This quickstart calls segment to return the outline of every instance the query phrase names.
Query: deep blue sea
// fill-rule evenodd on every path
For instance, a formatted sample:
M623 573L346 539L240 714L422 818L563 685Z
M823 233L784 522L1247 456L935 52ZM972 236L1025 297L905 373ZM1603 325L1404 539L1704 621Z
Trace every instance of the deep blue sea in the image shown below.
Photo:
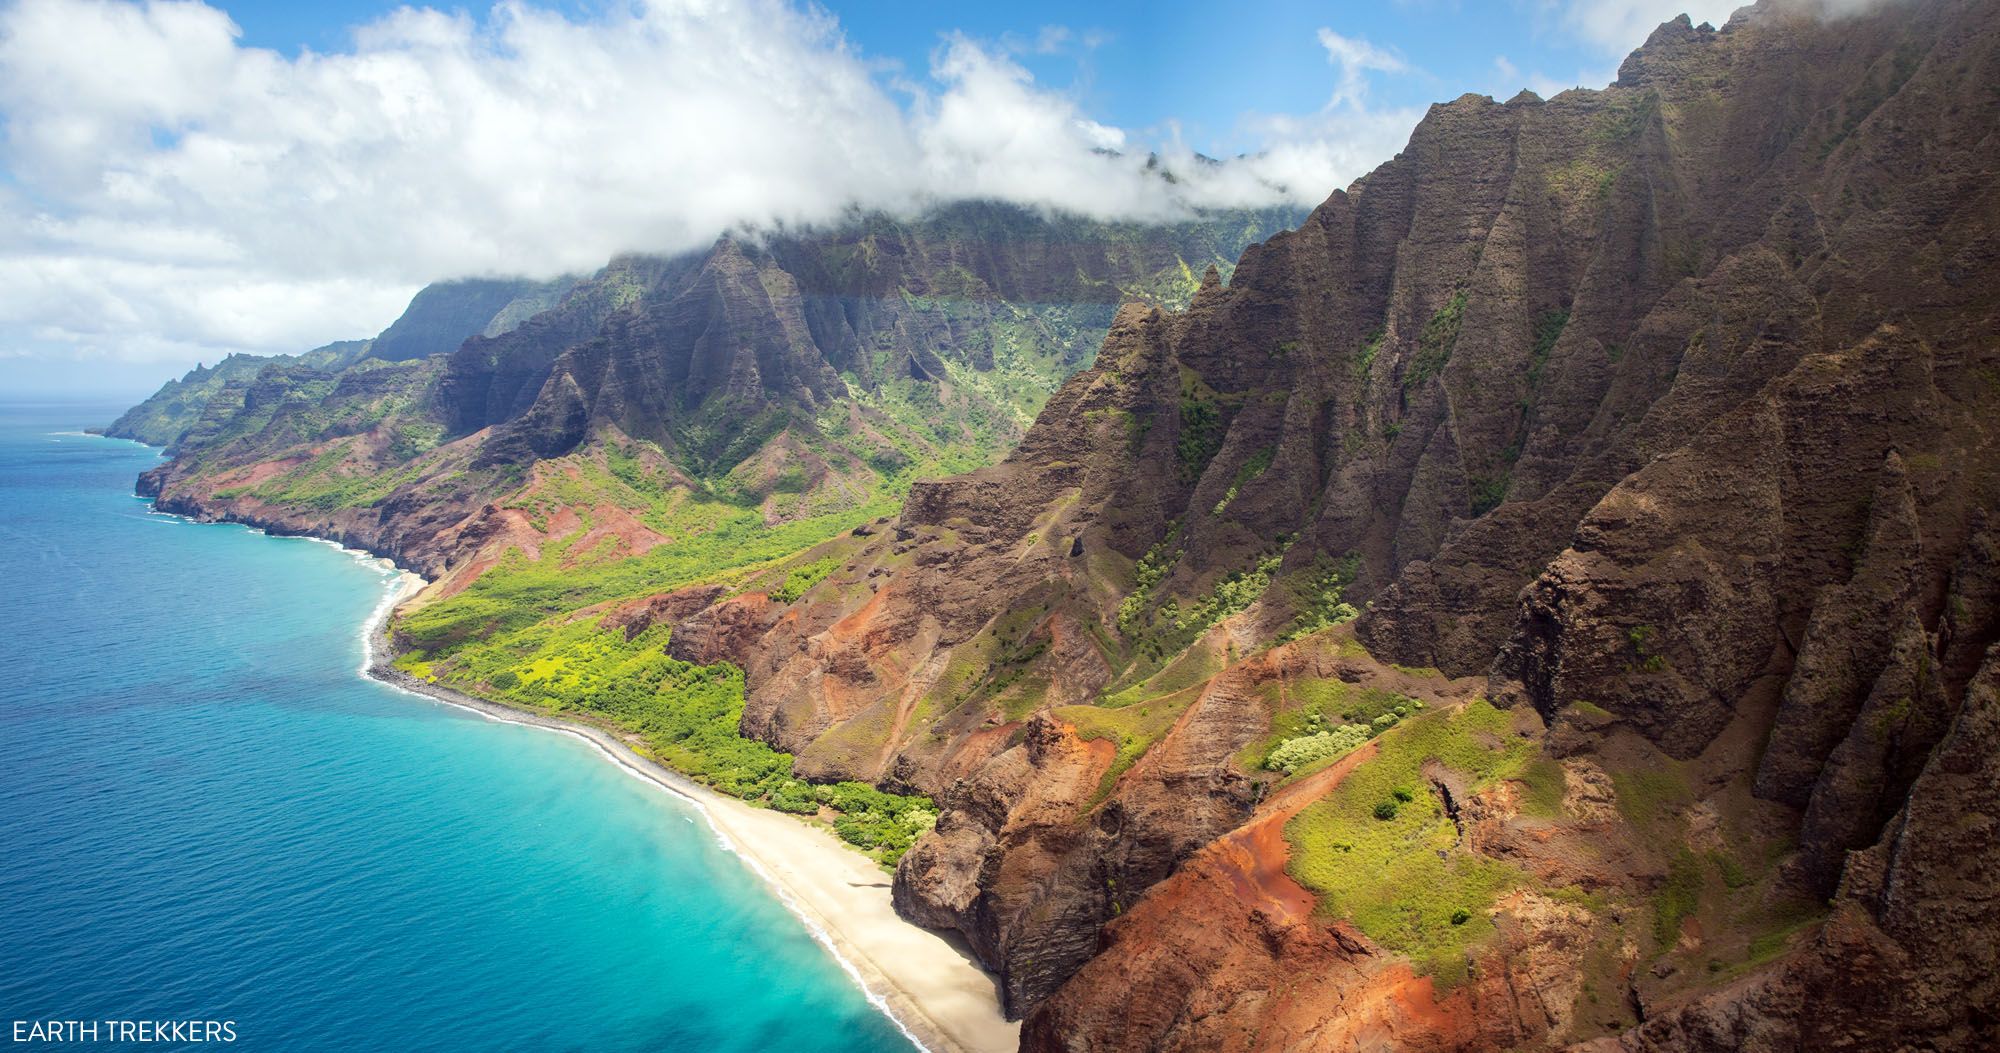
M0 406L0 908L0 1042L25 1020L233 1020L234 1048L261 1050L505 1050L874 1051L912 1048L825 950L683 803L605 762L585 743L557 733L492 722L363 678L361 627L392 581L385 567L328 545L160 516L132 494L134 477L159 456L141 445L79 434L114 417L120 406Z

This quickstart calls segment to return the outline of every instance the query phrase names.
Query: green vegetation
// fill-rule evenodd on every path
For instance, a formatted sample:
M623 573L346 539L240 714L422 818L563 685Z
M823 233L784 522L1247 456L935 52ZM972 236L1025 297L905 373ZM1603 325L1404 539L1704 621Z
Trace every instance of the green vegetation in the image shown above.
M842 563L842 556L832 555L791 569L782 584L770 593L772 600L781 603L793 603L831 574Z
M1355 355L1354 375L1358 385L1364 386L1386 336L1386 327L1379 326L1366 337Z
M1531 391L1539 387L1543 372L1555 344L1566 327L1570 317L1570 311L1566 309L1556 309L1545 312L1537 318L1535 325L1535 337L1531 351L1528 384Z
M1694 799L1679 762L1667 762L1667 766L1659 769L1611 772L1617 805L1624 818L1644 833L1656 833L1656 826L1665 823Z
M1178 558L1179 522L1171 527L1166 538L1149 550L1136 566L1134 588L1120 604L1117 627L1142 655L1155 660L1180 652L1218 622L1244 610L1266 592L1293 538L1281 537L1278 550L1259 557L1251 567L1229 572L1214 584L1207 594L1184 606L1172 596L1155 607L1152 602L1156 588Z
M1197 645L1188 647L1172 658L1162 667L1125 687L1105 693L1097 704L1112 708L1120 708L1199 685L1221 671L1225 662L1213 647Z
M1471 489L1469 503L1469 509L1473 517L1481 516L1503 503L1510 483L1510 475L1505 472L1488 475L1475 475L1469 480Z
M179 379L167 381L154 395L125 412L105 430L109 436L133 439L153 446L176 447L198 426L211 401L219 396L231 397L240 411L243 391L226 392L230 384L246 385L267 374L274 382L321 375L318 371L342 369L364 359L371 341L341 341L298 355L256 356L236 353L211 366L198 365ZM260 423L269 419L270 413L259 414Z
M1220 515L1237 496L1241 487L1262 475L1269 467L1275 455L1275 447L1265 447L1252 456L1239 468L1226 493L1213 508L1213 514Z
M1086 741L1109 740L1117 745L1113 762L1102 777L1098 788L1086 807L1094 807L1108 797L1118 779L1137 762L1157 739L1168 730L1198 694L1198 688L1190 688L1171 695L1154 698L1139 704L1116 708L1089 706L1062 707L1051 711L1051 716L1075 728L1079 737Z
M441 656L419 651L402 655L397 666L436 682L531 710L596 719L640 737L645 753L698 781L737 798L787 812L812 815L824 807L836 812L832 825L838 834L890 866L936 818L936 808L925 798L890 795L856 782L816 787L792 776L792 757L738 732L744 704L742 671L727 664L701 666L671 658L664 651L668 630L655 626L627 640L623 631L599 628L597 619L547 620Z
M1286 835L1293 849L1291 873L1318 896L1324 913L1347 918L1386 949L1408 956L1417 967L1447 984L1463 978L1466 949L1492 932L1491 926L1466 923L1489 908L1500 894L1527 879L1514 866L1462 850L1456 826L1422 769L1433 761L1465 778L1473 791L1499 780L1517 778L1540 754L1533 744L1512 734L1508 715L1479 699L1456 711L1426 714L1409 720L1380 737L1377 754L1350 771L1332 791L1287 823ZM1409 801L1398 800L1397 790L1409 792Z
M1745 888L1752 883L1752 877L1732 853L1726 850L1717 849L1708 853L1709 860L1714 864L1726 887L1733 889Z
M1522 814L1542 818L1557 818L1561 816L1566 788L1564 772L1559 762L1545 756L1535 758L1523 766L1518 779L1525 789L1519 806Z
M1654 898L1654 935L1659 949L1671 948L1678 939L1683 922L1698 910L1705 879L1701 860L1685 847L1679 847L1670 861L1666 881Z
M1418 345L1404 378L1404 387L1415 387L1442 373L1460 334L1467 294L1464 290L1459 290L1426 322L1419 336Z
M1616 99L1599 114L1591 129L1591 136L1596 143L1606 145L1622 143L1637 137L1659 112L1659 96L1650 93Z
M1329 730L1287 739L1278 745L1264 762L1265 768L1291 775L1306 767L1347 754L1368 741L1371 736L1370 728L1357 724L1340 724Z
M1160 580L1178 557L1178 553L1174 548L1178 540L1180 523L1176 521L1169 529L1166 537L1149 549L1136 566L1134 588L1120 604L1118 615L1118 628L1128 636L1134 636L1139 632L1150 597Z
M1652 625L1640 625L1629 630L1627 636L1635 655L1635 660L1628 668L1628 672L1663 672L1668 666L1666 658L1656 650L1659 630Z
M348 465L352 441L341 440L332 444L312 460L254 486L217 491L218 496L232 497L247 494L272 503L287 504L324 512L367 506L388 497L396 488L419 478L424 467L421 461L414 461L396 470L369 470Z
M1231 572L1215 584L1210 593L1185 609L1181 608L1176 600L1170 599L1161 607L1160 616L1164 623L1172 627L1174 643L1183 644L1219 621L1245 609L1269 587L1271 577L1283 559L1281 553L1261 557L1251 569ZM1169 646L1167 650L1178 650L1179 646Z
M890 485L882 486L871 502L768 526L757 504L689 489L663 468L656 446L605 444L600 457L583 454L552 462L508 501L544 526L565 510L582 520L578 529L542 544L538 560L514 550L462 592L416 609L394 624L399 643L413 650L398 663L438 682L515 705L600 719L641 737L645 751L669 766L735 797L784 811L810 815L831 808L836 832L891 865L936 815L923 799L878 795L871 787L818 788L792 776L792 757L738 734L743 704L742 674L728 665L695 666L664 655L665 630L658 627L631 639L572 613L605 603L656 594L701 582L774 582L773 597L789 603L827 579L847 558L839 547L809 562L784 562L895 506ZM672 540L636 557L613 539L584 546L598 508L620 507Z
M1176 442L1176 465L1182 482L1192 482L1199 477L1222 444L1225 422L1218 394L1190 370L1183 367L1181 395L1179 405L1179 430Z
M1613 165L1600 163L1585 156L1576 158L1561 166L1550 169L1547 175L1548 187L1560 197L1572 201L1600 201L1607 197L1615 182L1620 169Z
M953 657L940 678L919 706L918 719L928 718L941 710L947 712L977 698L989 709L998 709L1009 721L1024 719L1042 700L1048 686L1048 677L1034 665L1046 653L1050 638L1044 624L1048 606L1024 604L997 617L986 630L953 651Z
M1748 941L1745 960L1734 972L1746 971L1773 960L1786 951L1794 936L1824 920L1829 912L1824 903L1800 900L1792 903L1782 904L1759 922L1760 931Z
M893 866L917 838L932 828L939 817L936 808L928 798L886 793L864 783L845 781L833 785L813 787L813 800L819 805L837 811L833 824L836 833L848 842L873 853L885 866Z
M540 561L513 552L459 594L421 607L396 623L395 630L400 642L427 652L447 654L468 641L493 638L601 602L658 593L783 558L844 532L857 521L892 509L886 501L849 514L827 515L766 528L752 514L729 517L709 530L655 548L641 556L624 559L623 551L572 553L581 531L543 546Z
M1359 610L1344 601L1344 594L1359 572L1360 556L1351 551L1337 561L1323 554L1316 556L1312 568L1295 582L1294 595L1298 612L1292 623L1279 634L1279 642L1288 642L1353 620L1359 616Z
M1312 739L1325 734L1353 735L1345 727L1361 728L1362 742L1379 734L1424 708L1423 702L1389 690L1350 684L1335 677L1308 677L1287 682L1273 681L1259 689L1273 714L1270 732L1265 738L1247 745L1237 759L1242 768L1262 767L1291 775L1308 774L1360 744L1327 753L1327 745L1294 747L1305 754L1296 765L1287 769L1277 753L1292 741Z
M1820 146L1819 157L1823 160L1851 136L1861 124L1899 91L1922 62L1922 52L1906 42L1898 47L1887 64L1877 62L1852 92L1835 107L1838 113L1830 132Z
M282 360L236 360L178 381L130 419L153 433L202 422L186 462L213 479L257 479L222 492L320 513L379 505L396 493L399 516L490 500L544 536L525 538L461 591L403 615L392 628L413 674L512 704L588 716L637 734L656 757L719 789L790 812L836 811L841 834L892 862L922 823L927 807L860 787L817 788L791 777L791 758L736 734L742 706L741 674L725 666L699 667L669 660L652 630L631 640L597 624L604 607L700 583L766 590L779 603L853 587L835 576L853 549L839 538L858 523L895 510L915 479L961 473L989 464L1017 440L1054 390L1099 348L1120 302L1186 303L1212 262L1225 278L1244 245L1297 220L1293 209L1231 214L1171 228L1036 216L1019 210L966 204L911 223L885 216L858 217L854 228L771 244L756 276L772 299L792 299L807 279L877 303L840 362L847 396L799 403L782 392L720 392L637 423L599 421L569 454L471 469L497 448L440 447L458 416L439 361L363 362L364 343ZM684 278L673 261L628 256L575 287L574 295L535 301L587 332L616 312L679 294ZM1036 706L1043 691L1033 667L1046 643L1016 634L951 673L962 698L978 690L1005 713ZM1188 374L1178 451L1192 479L1216 456L1231 401ZM1010 240L1038 253L1049 240L1084 247L1073 274L1024 273ZM1127 765L1143 747L1152 707L1137 705L1119 736ZM524 348L496 342L488 364L505 369ZM1230 593L1236 576L1201 617L1249 602ZM1272 462L1263 450L1238 472L1244 484ZM1136 445L1150 423L1125 414L1123 434ZM902 251L927 246L980 246L981 253ZM877 739L888 731L854 725L837 733Z

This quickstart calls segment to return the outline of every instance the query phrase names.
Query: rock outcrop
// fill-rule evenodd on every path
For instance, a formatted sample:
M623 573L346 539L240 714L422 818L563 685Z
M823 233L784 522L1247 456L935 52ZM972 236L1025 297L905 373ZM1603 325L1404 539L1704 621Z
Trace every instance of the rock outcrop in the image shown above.
M1320 206L1301 228L1247 249L1230 281L1206 280L1185 311L1121 311L1094 366L1068 381L1004 464L920 489L832 580L731 654L749 673L745 729L797 753L801 772L923 789L945 802L944 818L899 868L897 902L912 919L960 930L1029 1020L1030 1048L1504 1048L1590 1040L1738 997L1804 954L1794 930L1844 940L1858 899L1791 931L1897 829L1994 635L1990 517L2000 480L1996 273L2000 194L1991 165L2000 25L1987 5L1937 0L1845 15L1764 2L1719 28L1671 22L1627 61L1611 88L1497 102L1472 95L1432 109L1401 155ZM1261 645L1320 626L1334 599L1362 609L1358 636L1377 660L1484 679L1486 693L1547 725L1534 741L1576 785L1557 822L1498 819L1461 847L1538 875L1494 911L1502 935L1471 958L1474 983L1435 993L1367 936L1315 915L1281 922L1243 899L1229 856L1264 782L1240 752L1275 726L1277 706L1241 703ZM1887 935L1868 982L1902 989L1908 933ZM1726 915L1715 881L1755 896L1757 921ZM1801 979L1790 1019L1840 993ZM1155 734L1129 705L1172 712L1172 732ZM1561 891L1639 905L1567 909Z
M943 813L896 869L894 902L913 921L958 932L996 976L1028 1050L1994 1048L2000 1007L1993 829L2000 728L2000 184L2000 12L1980 0L1919 0L1863 7L1763 0L1719 28L1670 21L1600 90L1436 105L1398 156L1196 286L1180 310L1109 275L1162 273L1165 248L1123 262L1044 228L984 251L868 225L816 248L727 240L692 258L621 260L530 321L442 356L337 379L261 375L203 413L201 452L148 477L164 505L333 535L461 576L561 537L610 537L633 550L669 542L659 525L559 498L616 453L672 487L721 486L775 524L906 468L981 423L1020 441L997 465L911 484L900 510L815 549L820 569L794 591L675 590L606 613L629 633L669 624L674 656L745 671L743 731L794 755L797 775L931 794ZM966 383L1016 353L999 325L1028 325L1046 348L1085 323L1104 328L1101 350L1032 416ZM270 489L319 457L371 471L421 465L363 503L316 507ZM1375 736L1337 761L1292 772L1278 751L1337 726ZM1444 901L1395 896L1352 868L1436 862ZM438 431L419 455L374 411L400 398ZM870 404L914 389L935 400L944 428ZM337 450L304 429L328 416L362 423ZM1080 315L1007 314L1058 295L1087 306ZM493 502L501 478L546 502Z

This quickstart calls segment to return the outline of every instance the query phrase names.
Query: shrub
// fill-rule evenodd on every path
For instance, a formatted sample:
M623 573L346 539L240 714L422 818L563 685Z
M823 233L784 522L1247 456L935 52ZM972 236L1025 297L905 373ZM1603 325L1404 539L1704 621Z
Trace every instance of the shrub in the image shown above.
M1467 298L1466 291L1460 290L1425 323L1419 337L1417 350L1411 358L1404 380L1404 388L1413 388L1442 372L1455 346L1461 330L1463 312Z
M842 557L833 555L791 569L782 584L770 593L770 598L777 603L793 603L831 574L841 563Z
M1292 585L1299 610L1293 624L1280 635L1280 643L1321 631L1332 626L1351 621L1359 616L1359 610L1343 600L1344 592L1358 574L1360 563L1358 554L1351 552L1336 562L1323 555L1317 557L1310 572Z
M1377 803L1373 810L1374 817L1378 820L1387 821L1395 819L1398 813L1398 805L1393 799Z
M1176 444L1177 469L1183 482L1194 482L1221 446L1225 428L1221 411L1216 402L1195 392L1184 392L1179 409L1180 431Z
M1471 919L1471 913L1463 907L1454 908L1450 917L1451 924L1456 925L1462 925Z
M1278 745L1266 760L1265 767L1288 775L1327 759L1343 755L1357 748L1369 739L1368 730L1360 725L1342 724L1330 730L1288 739Z

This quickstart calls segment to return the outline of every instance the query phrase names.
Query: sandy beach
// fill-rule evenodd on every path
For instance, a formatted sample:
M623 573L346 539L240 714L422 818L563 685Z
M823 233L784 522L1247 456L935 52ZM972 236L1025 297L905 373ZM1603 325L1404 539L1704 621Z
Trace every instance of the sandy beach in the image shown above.
M492 719L544 728L580 737L627 771L697 805L722 841L740 856L831 951L868 995L912 1040L935 1053L1011 1053L1018 1045L1019 1025L1001 1017L995 981L945 938L901 919L892 909L889 874L821 826L721 795L639 755L613 731L591 724L561 720L495 703L421 681L391 667L385 627L391 610L424 586L423 578L406 571L367 627L367 673L385 683L438 702L473 711Z

